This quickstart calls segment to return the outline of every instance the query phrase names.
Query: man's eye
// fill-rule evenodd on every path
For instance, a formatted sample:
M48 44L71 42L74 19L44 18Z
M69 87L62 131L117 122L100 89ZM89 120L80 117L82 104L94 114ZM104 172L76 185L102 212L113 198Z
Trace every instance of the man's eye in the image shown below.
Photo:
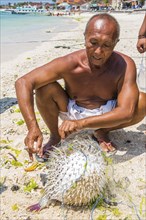
M92 45L97 45L97 42L91 42Z
M106 44L102 45L107 48L110 48L111 46Z

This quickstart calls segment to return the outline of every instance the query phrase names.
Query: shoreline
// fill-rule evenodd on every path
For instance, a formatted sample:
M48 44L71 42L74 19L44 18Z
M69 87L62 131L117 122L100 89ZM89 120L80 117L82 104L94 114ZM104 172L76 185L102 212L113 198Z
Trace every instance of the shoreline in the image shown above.
M27 15L23 16L19 15L8 15L8 17L6 16L2 16L2 24L1 31L2 29L1 42L1 63L9 62L10 61L16 59L15 57L34 50L38 47L42 45L43 43L48 42L55 36L57 30L64 31L66 26L66 31L70 31L71 28L76 28L76 23L72 18L72 20L68 17L54 17L38 15ZM9 27L10 25L11 23L11 27ZM64 24L65 26L62 25Z
M79 219L86 220L90 219L91 209L88 207L62 207L60 204L52 205L38 213L31 213L26 211L27 207L38 202L41 197L43 186L39 175L45 172L45 167L41 167L31 172L25 172L24 168L29 162L28 155L24 148L24 138L27 132L26 124L24 122L17 103L14 85L16 79L20 77L33 69L45 64L58 56L63 56L76 50L84 48L84 38L83 34L86 23L93 13L74 17L78 25L77 28L70 32L60 32L56 34L51 42L45 42L33 51L27 52L19 57L14 61L7 62L2 64L1 69L2 82L1 83L1 97L0 104L2 108L1 119L1 165L2 167L0 183L1 197L1 216L2 220L47 220L61 220L65 214L68 220L72 220ZM114 173L112 177L120 188L111 186L112 192L120 198L121 203L114 207L103 207L103 209L96 208L94 212L94 219L99 220L101 216L109 220L113 219L116 220L122 219L133 220L145 218L145 203L144 196L146 179L145 174L145 158L146 154L145 149L145 132L146 128L145 119L134 126L111 132L110 136L111 140L118 146L118 151L113 155L109 157L113 159L112 169ZM143 14L139 14L135 15L131 14L111 14L118 19L121 27L121 39L115 49L132 57L136 63L138 69L142 55L137 52L136 46L137 34L143 18ZM44 143L48 141L49 132L36 108L35 107L36 116L44 137ZM29 192L24 191L24 189L33 178L39 187ZM11 190L14 185L18 185L19 189L15 191ZM12 155L14 155L19 163L14 164Z
M19 61L19 59L21 60L26 57L30 55L37 54L39 53L39 49L43 48L42 49L41 52L45 47L50 46L49 44L50 42L54 44L55 44L55 41L61 41L60 36L58 40L58 35L64 33L65 38L67 37L68 39L63 39L65 40L69 40L69 34L70 30L66 31L52 31L48 30L48 32L45 27L44 32L46 32L48 35L48 37L50 37L49 35L52 35L51 37L50 40L34 41L32 41L32 44L39 43L39 45L33 47L35 48L33 49L28 50L28 49L20 54L17 55L16 58L12 58L12 60L8 60L4 61L1 62L1 65L4 66L10 63L16 62L17 58ZM69 20L75 21L77 25L81 26L82 21L84 22L88 21L88 17L89 18L95 14L97 14L93 12L89 13L90 12L85 12L80 14L80 13L74 15L66 16L62 16L65 17ZM136 27L134 24L133 28L137 28L138 26L137 24L139 24L143 21L142 20L143 13L141 13L135 12L137 13L125 14L124 15L125 16L136 16L140 17L141 20L139 22L137 19L136 24ZM123 33L121 33L120 36L121 36L120 39L122 40L127 40L128 38L132 40L134 39L137 40L137 36L128 36L129 34L128 35L127 33L127 38L123 38ZM119 12L117 11L118 12L113 11L115 12L110 12L111 15L117 18L119 17ZM77 26L78 27L73 28L73 31L71 32L76 32L77 29L77 31L81 28ZM25 44L30 43L31 45L31 41L29 42L17 42L20 43ZM138 57L141 55L137 54L137 58ZM133 55L130 54L132 58ZM83 27L82 30L84 31ZM119 48L119 45L118 47L115 48ZM127 52L130 52L128 51L130 50L126 51ZM123 13L122 15L123 17ZM55 35L56 33L56 37ZM122 19L121 20L122 22ZM83 36L83 33L82 34ZM84 41L84 38L83 39ZM125 52L124 50L123 51ZM128 56L128 53L127 54Z
M72 47L68 48L68 46L73 45L80 44L81 40L80 37L76 38L75 39L76 34L76 30L80 29L79 25L80 26L78 21L76 21L77 25L77 27L73 29L73 32L55 32L55 34L51 39L50 41L41 43L41 44L34 49L29 51L24 52L24 53L19 55L13 60L1 63L1 75L2 79L1 84L1 98L10 96L13 94L14 97L16 97L15 93L14 84L15 80L33 69L43 65L47 63L56 57L57 57L59 53L61 57L64 54L72 52ZM10 76L11 78L10 88L6 89L7 86L6 86L9 81ZM79 41L79 43L75 42Z
M6 60L1 62L2 67L8 65L6 64L11 64L17 62L17 60L21 60L26 58L24 57L29 57L29 55L34 56L37 54L42 53L43 53L45 47L48 48L52 46L52 45L49 45L50 42L52 44L53 41L53 45L55 45L55 41L64 41L58 36L60 35L64 37L64 40L69 40L69 37L73 35L69 33L72 32L77 32L75 31L79 29L78 28L79 23L77 19L76 21L76 17L72 16L68 17L63 16L66 18L67 18L68 22L71 20L72 20L72 23L76 23L77 25L77 27L75 27L74 26L73 31L70 30L72 30L71 28L66 30L61 31L57 31L57 29L54 30L50 29L48 31L46 27L44 30L44 32L47 33L49 39L47 40L36 41L32 41L32 43L31 43L31 39L30 42L18 42L19 43L25 44L29 43L32 44L39 43L39 45L34 46L34 47L35 48L28 50L27 48L25 51L18 54L14 57L11 59ZM40 53L39 51L40 49Z

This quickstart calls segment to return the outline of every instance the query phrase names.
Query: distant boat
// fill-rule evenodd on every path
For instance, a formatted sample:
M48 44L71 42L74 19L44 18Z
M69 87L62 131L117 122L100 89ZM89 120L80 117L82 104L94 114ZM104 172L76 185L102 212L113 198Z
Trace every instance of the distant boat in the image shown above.
M14 10L10 13L13 14L22 14L20 15L30 14L28 12L18 11Z
M15 10L13 9L0 9L0 13L5 14L13 14L11 13Z
M17 7L17 8L13 10L12 14L36 14L37 13L44 14L48 12L47 10L43 8L41 9L37 9L36 6L27 6L23 7Z

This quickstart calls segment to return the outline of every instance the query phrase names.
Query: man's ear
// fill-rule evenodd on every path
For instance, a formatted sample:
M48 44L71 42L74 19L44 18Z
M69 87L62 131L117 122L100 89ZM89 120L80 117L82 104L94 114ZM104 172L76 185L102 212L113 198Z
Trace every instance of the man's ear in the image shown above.
M118 43L120 40L121 39L117 39L116 43Z
M121 39L116 39L115 42L114 48L116 45L120 40Z

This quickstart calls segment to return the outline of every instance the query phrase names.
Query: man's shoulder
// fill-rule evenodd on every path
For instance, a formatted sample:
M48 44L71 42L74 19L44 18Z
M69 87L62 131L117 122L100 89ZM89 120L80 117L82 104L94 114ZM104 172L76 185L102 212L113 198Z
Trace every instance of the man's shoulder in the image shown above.
M63 62L64 60L66 64L68 63L70 67L73 66L73 67L78 65L81 61L85 59L86 55L86 50L84 49L76 51L75 51L66 55L61 58Z
M82 50L78 50L70 53L65 56L66 57L71 58L69 57L73 58L76 57L74 58L85 56L86 52L86 50L84 49L80 49Z
M129 62L134 62L134 61L131 57L126 54L124 54L118 51L114 51L113 54L114 52L114 56L117 60L121 61L122 60L126 62L126 63Z
M63 56L59 57L54 60L53 59L53 64L54 62L56 66L57 63L58 67L60 65L64 68L64 72L66 68L67 72L70 71L71 71L77 67L78 66L79 66L83 59L84 60L86 56L86 50L82 49L82 50L75 51Z

